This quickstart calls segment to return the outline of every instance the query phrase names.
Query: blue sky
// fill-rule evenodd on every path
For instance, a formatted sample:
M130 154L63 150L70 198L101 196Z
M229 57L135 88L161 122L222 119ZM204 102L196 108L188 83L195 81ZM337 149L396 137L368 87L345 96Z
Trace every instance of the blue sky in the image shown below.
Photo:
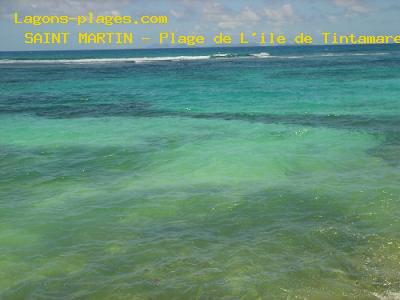
M202 34L209 38L217 33L222 32L235 35L239 32L273 32L286 34L289 38L302 31L312 35L316 38L317 44L322 31L333 31L343 34L353 33L358 34L400 34L400 2L396 0L288 0L254 0L250 1L236 0L127 0L88 0L0 0L0 51L12 50L71 49L78 49L76 43L72 42L65 46L33 46L25 45L23 36L25 31L68 31L73 35L80 31L131 31L137 35L147 35L156 38L160 31L174 31L180 34ZM142 25L133 27L129 25L116 25L108 29L103 26L95 25L78 28L76 25L35 27L26 25L17 25L13 24L12 12L17 12L23 15L65 15L74 16L88 14L89 10L98 15L130 15L134 17L145 15L168 15L171 22L167 25ZM88 46L80 46L85 49L93 49ZM108 45L97 48L110 48Z

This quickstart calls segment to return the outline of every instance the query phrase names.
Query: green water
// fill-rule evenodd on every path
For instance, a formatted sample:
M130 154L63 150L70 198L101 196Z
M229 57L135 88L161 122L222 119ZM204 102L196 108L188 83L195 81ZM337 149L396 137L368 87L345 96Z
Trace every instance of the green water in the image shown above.
M222 60L106 64L95 62L89 64L31 63L3 62L0 69L0 299L397 299L400 294L400 84L400 56L397 48L326 49L316 48L275 49L277 58L258 59L241 56ZM203 56L214 50L196 50ZM115 57L126 57L126 53L114 52ZM21 59L9 53L5 59Z

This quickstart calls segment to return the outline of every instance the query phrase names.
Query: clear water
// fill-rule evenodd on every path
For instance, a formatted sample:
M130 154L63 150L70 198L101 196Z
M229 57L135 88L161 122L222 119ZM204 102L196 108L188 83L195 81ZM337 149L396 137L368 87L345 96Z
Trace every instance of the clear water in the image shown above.
M393 46L375 47L301 47L65 52L0 53L0 299L380 299L398 299L400 291L400 48Z

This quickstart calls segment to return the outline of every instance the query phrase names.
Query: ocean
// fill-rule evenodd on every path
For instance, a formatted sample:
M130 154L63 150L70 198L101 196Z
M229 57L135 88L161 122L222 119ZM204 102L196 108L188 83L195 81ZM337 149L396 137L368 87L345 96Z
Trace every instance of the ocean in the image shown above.
M338 46L227 48L30 52L1 52L0 60L0 299L400 299L400 46Z

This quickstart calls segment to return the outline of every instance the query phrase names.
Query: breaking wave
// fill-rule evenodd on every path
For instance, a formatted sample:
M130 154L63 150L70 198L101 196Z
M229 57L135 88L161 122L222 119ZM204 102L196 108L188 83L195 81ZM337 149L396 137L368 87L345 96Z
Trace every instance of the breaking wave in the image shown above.
M386 55L391 54L383 52L373 53L326 53L303 55L272 55L266 52L261 52L259 53L242 54L234 53L219 53L207 55L189 56L171 56L149 57L139 57L117 58L96 58L74 59L0 59L0 64L101 64L124 63L138 63L171 62L191 61L215 59L215 60L224 59L250 58L257 59L297 59L321 57L332 57L355 56L375 56Z

